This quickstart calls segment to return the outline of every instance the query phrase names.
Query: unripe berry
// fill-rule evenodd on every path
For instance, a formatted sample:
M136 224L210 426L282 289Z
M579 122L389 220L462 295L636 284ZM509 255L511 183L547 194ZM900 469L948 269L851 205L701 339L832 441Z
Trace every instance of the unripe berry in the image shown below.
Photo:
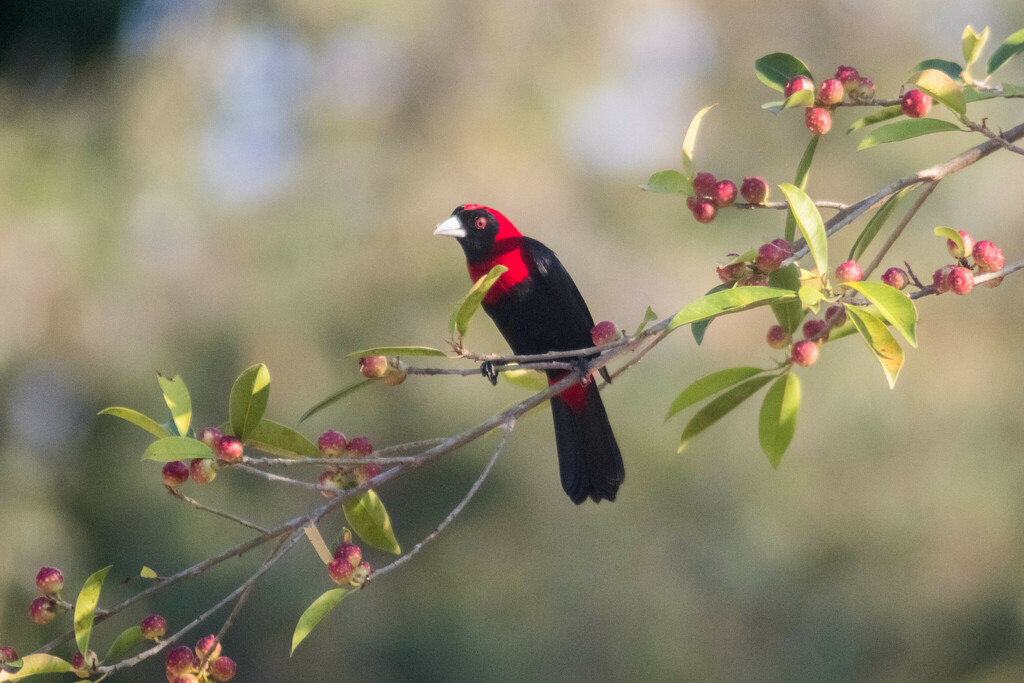
M750 271L749 267L746 263L740 262L717 267L716 271L722 283L727 284L744 278L750 275Z
M693 182L693 186L694 192L698 198L707 198L712 196L717 181L714 175L708 172L700 172L695 175Z
M592 339L595 346L599 346L605 344L615 341L621 338L621 334L612 321L601 321L594 326L591 331Z
M855 261L848 261L841 264L836 268L835 273L836 279L840 282L857 282L861 280L863 276L861 268Z
M794 255L794 252L791 244L783 238L778 238L771 241L771 244L775 245L783 254L786 259Z
M165 663L168 677L177 676L191 672L198 664L192 649L183 645L172 649L167 653Z
M165 464L162 469L162 478L165 485L174 489L188 480L190 471L188 465L181 461L173 461Z
M364 377L375 379L383 377L386 373L388 369L388 359L384 356L370 356L359 358L358 362L360 370Z
M343 489L344 485L344 475L338 472L328 470L323 472L319 475L318 482L320 486L331 489L334 491L339 491ZM329 491L320 491L325 498L332 498L336 494Z
M963 248L958 247L956 243L952 239L948 239L946 244L948 252L952 257L957 259L964 258L973 252L974 244L974 239L970 234L964 231L957 231L963 243Z
M886 284L899 290L903 290L909 283L909 278L907 274L903 269L897 267L893 267L886 270L881 277L881 281Z
M789 345L789 335L780 325L774 325L769 328L766 336L766 340L769 346L774 349L782 349Z
M30 604L30 617L33 622L40 625L44 625L50 623L56 617L56 603L51 599L47 597L38 597Z
M902 113L907 116L913 118L920 118L925 116L931 108L932 102L931 96L919 90L909 90L901 97L901 105Z
M98 655L93 650L88 650L84 656L80 651L76 651L72 657L70 662L74 673L81 678L86 678L90 676L92 671L98 666Z
M947 274L947 281L949 290L958 295L965 295L973 289L974 283L974 279L972 271L964 267L956 266Z
M828 110L821 108L809 107L805 109L805 125L810 132L815 135L823 135L828 133L831 128L831 116Z
M875 94L875 85L870 79L861 77L847 82L844 87L847 94L851 99L858 100L869 100L873 98Z
M839 66L835 74L834 78L845 84L851 80L855 80L859 78L859 74L856 68L848 66Z
M953 265L948 265L936 270L933 274L933 283L932 285L936 294L941 294L947 292L949 289L948 276L954 267Z
M360 586L364 585L372 572L371 565L366 561L362 561L355 569L350 583Z
M356 468L355 473L357 483L362 484L382 473L382 467L378 464L374 463L370 463Z
M352 567L356 567L362 560L362 553L361 549L358 545L348 542L342 542L335 550L333 555L335 559L346 559L350 563Z
M832 305L826 310L825 317L826 323L832 328L840 327L847 321L847 315L845 307L842 305Z
M347 450L354 456L368 456L372 454L374 449L367 437L357 437L349 441Z
M693 211L693 215L696 221L703 224L710 224L715 218L717 210L713 202L707 199L702 199L695 203Z
M201 485L205 485L210 483L216 478L216 467L213 460L197 458L191 461L189 467L191 477L194 482Z
M197 436L197 439L216 451L217 447L217 444L223 435L220 429L216 427L206 427L201 430Z
M769 192L769 188L765 180L760 177L745 177L740 189L740 194L747 202L755 204L764 203L767 199Z
M37 574L36 580L37 588L45 595L53 595L60 592L64 585L64 578L59 569L48 567L42 567Z
M823 337L819 336L825 332L826 326L826 322L823 320L807 320L804 324L802 328L803 337L810 340L827 339L827 333Z
M981 271L986 272L993 272L1003 268L1005 261L1002 250L989 240L983 240L975 244L972 252L975 262Z
M339 585L347 585L351 580L355 571L355 567L347 560L343 558L336 558L327 565L328 573L332 581Z
M237 669L237 663L229 657L225 656L221 656L209 666L209 673L214 679L223 683L232 679L236 675Z
M805 90L813 91L814 87L813 83L807 76L800 75L791 79L784 87L784 96L787 98L798 92Z
M20 657L14 648L10 646L0 646L0 665L10 662L17 661Z
M825 106L830 106L838 103L842 101L844 94L844 87L842 82L837 79L828 79L819 84L818 97L818 102Z
M397 386L404 382L408 375L406 370L391 366L390 365L385 375L381 378L381 382L387 386Z
M321 435L318 440L318 448L323 456L329 458L336 458L341 456L345 451L347 447L347 441L344 435L334 430L328 430Z
M220 460L227 462L235 462L239 460L243 457L243 445L239 439L233 436L223 436L219 441L216 448L216 452Z
M720 180L714 187L712 193L711 198L716 207L721 208L730 206L735 203L737 195L737 188L734 182L730 180Z
M738 286L768 286L769 282L768 275L761 273L755 273L745 279L738 282Z
M791 355L791 362L802 367L807 367L815 363L818 357L818 347L816 343L808 340L802 340L794 343Z
M197 643L195 649L196 654L201 662L204 657L209 660L214 660L220 657L222 649L221 643L217 640L215 635L211 634L200 639Z
M758 251L758 255L755 260L755 266L761 273L768 274L775 271L780 267L781 263L786 257L784 253L779 247L772 243L768 243L761 246Z
M146 617L140 624L140 630L143 637L152 640L157 641L167 633L167 620L161 615L157 614L153 614Z

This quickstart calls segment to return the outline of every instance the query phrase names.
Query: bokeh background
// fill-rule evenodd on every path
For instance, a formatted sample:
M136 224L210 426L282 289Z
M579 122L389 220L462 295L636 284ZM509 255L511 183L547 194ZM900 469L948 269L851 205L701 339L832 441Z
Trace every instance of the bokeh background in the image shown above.
M492 204L559 253L598 317L633 327L648 304L664 317L715 284L715 260L780 235L782 214L726 212L709 227L692 222L681 199L638 191L650 172L678 166L681 139L692 113L716 101L698 144L698 165L723 177L764 176L773 184L789 180L808 138L799 113L775 117L758 108L775 95L754 78L753 60L772 51L795 52L820 76L851 63L893 97L919 59L959 57L962 26L992 26L995 42L1024 25L1019 2L690 2L601 0L545 2L261 0L3 0L0 15L0 641L28 652L71 625L35 626L26 618L39 566L61 566L74 591L95 568L114 563L107 601L139 591L142 564L170 574L246 537L240 529L177 503L162 491L157 465L138 462L147 435L96 411L112 403L164 414L154 372L181 373L191 388L199 426L224 420L229 383L246 365L265 361L274 377L269 417L293 424L307 407L358 376L345 352L378 344L442 344L450 307L469 287L459 247L429 233L460 202ZM796 437L777 472L758 450L754 400L676 455L682 420L662 423L669 400L696 377L731 365L769 363L766 309L715 323L699 349L684 329L609 388L606 398L629 475L616 504L572 506L560 489L548 416L525 419L480 494L445 534L406 567L344 602L289 660L290 631L304 607L331 584L310 547L302 545L266 579L225 640L246 681L557 680L1006 681L1024 678L1024 473L1021 444L1023 286L1013 278L998 289L921 301L920 339L894 391L856 338L824 348L820 364L803 372L805 400ZM521 397L520 389L461 378L413 379L396 389L374 386L309 421L310 436L332 427L383 444L453 433ZM1022 255L1020 157L1001 153L943 182L890 257L928 273L949 260L931 228L946 224L1001 243L1010 261ZM821 145L809 188L816 197L851 201L912 170L946 159L976 140L948 134L855 154L857 138L842 133L859 112L845 110ZM472 483L489 453L481 442L382 491L406 548L430 531ZM101 651L120 629L157 610L179 626L236 585L261 557L255 553L135 609L93 636ZM315 500L227 473L196 496L265 524L299 513ZM469 334L474 350L503 351L501 337L481 318ZM981 108L996 126L1021 122L1020 100ZM125 680L164 680L159 660L119 676ZM834 239L833 255L848 250L857 227ZM1024 81L1020 59L1000 72L1006 80Z

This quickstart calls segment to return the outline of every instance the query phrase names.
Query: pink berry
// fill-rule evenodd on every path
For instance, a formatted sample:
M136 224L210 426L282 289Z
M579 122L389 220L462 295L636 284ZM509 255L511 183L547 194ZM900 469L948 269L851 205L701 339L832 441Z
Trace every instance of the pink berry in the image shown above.
M833 78L825 80L820 84L818 92L818 102L824 106L830 106L841 102L844 96L844 87L841 81Z
M972 253L976 264L982 272L992 272L997 271L1003 268L1005 261L1002 250L989 240L982 240L974 245Z
M713 202L707 199L700 199L695 205L693 211L693 215L696 221L703 224L710 224L715 218L717 210Z
M356 476L356 480L360 485L382 473L382 468L379 464L373 463L368 464L357 467L355 472Z
M791 79L784 87L784 96L787 98L798 92L805 90L813 91L814 87L813 83L807 76L800 75Z
M867 78L861 77L845 84L845 88L851 99L862 100L870 100L874 97L876 89L874 82Z
M714 175L708 172L701 172L696 174L693 181L693 186L694 192L698 198L707 198L712 196L717 181Z
M351 580L355 571L355 567L347 560L343 558L336 558L327 565L328 573L332 581L339 585L347 585Z
M805 125L810 132L815 135L823 135L828 133L831 128L831 116L828 110L821 108L809 107L805 109Z
M766 336L766 340L769 346L774 349L782 349L789 345L789 335L780 325L774 325L769 328Z
M761 273L755 273L745 279L738 282L738 286L768 286L769 282L768 275Z
M841 264L836 268L835 273L836 279L840 282L857 282L861 280L863 276L860 266L854 261L848 261Z
M933 274L933 288L936 294L940 294L949 291L948 275L955 266L951 265L948 265L936 270Z
M772 243L768 243L761 246L758 251L758 255L755 260L755 266L761 273L768 274L775 271L780 267L782 261L786 258L785 254L779 247Z
M0 646L0 665L10 662L17 661L20 657L14 648L10 646Z
M198 664L192 649L183 645L172 649L167 653L165 661L166 667L166 671L169 676L177 676L191 672Z
M714 187L711 198L716 207L721 208L730 206L735 203L737 195L737 188L734 182L730 180L720 180Z
M856 68L848 66L839 66L835 74L835 79L836 79L845 84L849 81L859 78L859 74Z
M188 480L189 476L189 466L181 461L173 461L165 464L162 469L162 478L165 485L171 488L175 488Z
M201 662L204 657L210 661L219 658L222 648L221 643L217 640L215 635L211 634L201 638L197 643L195 649L196 654Z
M40 625L44 625L50 623L56 617L56 604L51 598L45 597L38 597L30 604L30 617L33 622Z
M239 460L243 457L243 445L239 439L233 436L223 436L217 444L216 452L220 460L227 462L235 462Z
M842 305L833 305L826 310L825 317L826 322L830 328L834 328L842 326L847 321L847 315L845 307Z
M688 209L692 212L694 212L696 205L700 200L697 196L688 196L686 199L686 205Z
M364 585L372 572L371 565L366 561L362 561L354 570L351 582L359 586Z
M79 678L87 678L98 665L98 655L93 650L88 650L84 656L79 650L75 652L70 661L73 671Z
M769 188L765 180L760 177L745 177L740 189L741 196L748 202L754 204L760 204L766 202L769 192Z
M815 342L807 340L802 340L794 343L791 354L791 362L802 367L808 367L816 362L818 355L818 347Z
M974 279L972 271L964 267L956 266L947 274L947 281L949 290L958 295L965 295L973 289L974 283Z
M333 557L336 559L344 559L348 560L352 567L356 567L362 560L362 553L361 549L358 545L348 542L344 542L335 549Z
M220 429L216 427L206 427L201 430L197 436L197 439L205 444L215 451L217 448L217 443L219 442L223 435Z
M614 323L610 321L601 321L594 326L591 331L592 339L595 346L599 346L605 344L615 341L621 337L620 331L616 327Z
M321 435L318 440L318 448L323 456L329 458L335 458L339 457L344 453L348 446L347 441L344 435L334 430L328 430Z
M167 620L161 615L157 614L153 614L146 617L140 624L140 630L143 637L152 640L157 641L167 633Z
M389 364L386 356L371 356L367 357L361 357L358 362L360 370L364 377L375 379L383 377L387 372Z
M974 239L970 234L964 231L957 231L963 243L963 248L960 248L952 239L948 239L946 244L948 252L952 257L957 259L964 258L972 253L974 246Z
M909 283L909 278L907 274L903 269L897 267L893 267L886 270L881 277L881 281L885 284L895 288L902 291Z
M59 569L48 567L42 567L37 574L36 580L37 588L45 595L54 595L62 590L64 583L64 578Z
M367 437L358 437L351 440L348 444L348 451L356 456L368 456L372 454L374 449Z
M318 482L320 486L336 491L342 490L344 486L344 476L340 473L332 470L328 470L323 472L319 475ZM336 494L330 491L321 491L322 495L327 498L333 498Z
M210 674L214 679L223 683L230 680L236 675L237 669L237 665L235 661L226 656L221 656L211 664L209 670Z
M907 116L913 118L920 118L925 116L931 108L932 102L931 96L919 90L909 90L901 97L901 105L902 113Z
M197 458L191 461L189 467L191 478L196 484L205 485L210 483L216 478L216 467L214 461L210 459Z
M822 336L826 329L826 322L823 320L807 320L802 327L802 332L805 339L814 340L825 338L827 338L827 333Z
M770 242L774 245L783 253L785 258L788 258L794 255L794 252L791 244L783 238L778 238Z

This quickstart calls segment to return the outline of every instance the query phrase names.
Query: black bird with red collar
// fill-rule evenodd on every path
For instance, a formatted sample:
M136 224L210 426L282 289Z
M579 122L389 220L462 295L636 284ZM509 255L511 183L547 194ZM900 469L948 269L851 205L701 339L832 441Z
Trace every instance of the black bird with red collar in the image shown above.
M523 236L507 218L496 210L476 204L458 206L450 217L438 225L434 234L455 237L464 250L471 279L475 282L498 264L508 268L485 296L482 305L514 352L519 355L575 350L592 346L593 319L575 284L554 253L539 241ZM622 458L592 374L585 381L571 386L551 399L551 403L562 486L574 503L579 504L588 499L613 501L625 476ZM566 371L547 371L549 386L565 376Z

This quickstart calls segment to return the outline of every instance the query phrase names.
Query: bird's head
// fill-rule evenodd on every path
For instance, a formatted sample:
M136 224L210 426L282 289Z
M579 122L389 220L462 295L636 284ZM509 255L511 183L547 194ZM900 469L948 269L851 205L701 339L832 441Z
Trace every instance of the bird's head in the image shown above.
M492 256L496 242L523 236L504 215L493 209L477 204L465 204L456 208L450 217L439 224L433 234L455 237L464 250L469 264L486 260Z

